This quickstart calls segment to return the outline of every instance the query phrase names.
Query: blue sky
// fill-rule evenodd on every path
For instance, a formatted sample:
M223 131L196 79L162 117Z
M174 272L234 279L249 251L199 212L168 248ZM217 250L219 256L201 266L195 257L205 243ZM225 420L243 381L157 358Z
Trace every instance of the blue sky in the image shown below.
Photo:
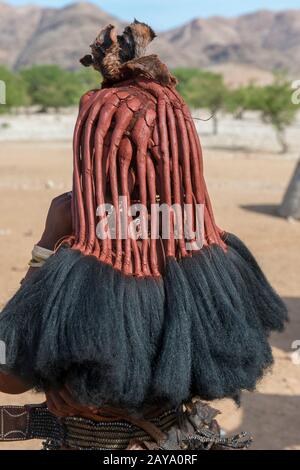
M121 18L127 20L131 20L134 16L141 20L148 22L156 29L161 30L176 26L199 16L205 17L214 15L229 16L233 16L261 9L281 10L288 9L300 9L300 0L271 0L267 1L259 0L199 0L94 0L93 3L95 3L108 12ZM18 5L31 3L35 3L46 6L57 7L75 2L60 0L6 0L6 3Z

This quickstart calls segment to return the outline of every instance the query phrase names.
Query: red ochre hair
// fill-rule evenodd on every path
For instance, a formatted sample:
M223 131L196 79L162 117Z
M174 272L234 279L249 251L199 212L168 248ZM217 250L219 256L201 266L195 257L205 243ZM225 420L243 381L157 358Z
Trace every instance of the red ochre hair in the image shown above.
M160 276L157 249L156 239L144 240L139 244L133 237L121 239L119 196L125 196L129 207L137 201L146 207L159 202L170 207L175 203L182 207L189 204L193 209L192 220L197 221L196 204L204 206L203 246L217 244L226 250L226 246L221 237L222 233L216 225L203 174L203 163L201 147L194 122L187 106L173 85L165 87L155 81L140 77L97 91L91 92L83 97L74 133L74 175L73 200L74 240L71 246L86 255L92 255L126 274L132 274L136 276ZM116 236L114 240L109 237L101 241L96 234L96 227L101 218L96 216L96 208L108 202L108 194L116 212ZM192 254L192 250L187 248L184 229L179 237L174 238L174 218L170 210L170 238L164 241L164 252L167 257L183 258ZM151 224L159 223L154 215L151 219ZM132 217L128 214L128 224L132 223Z

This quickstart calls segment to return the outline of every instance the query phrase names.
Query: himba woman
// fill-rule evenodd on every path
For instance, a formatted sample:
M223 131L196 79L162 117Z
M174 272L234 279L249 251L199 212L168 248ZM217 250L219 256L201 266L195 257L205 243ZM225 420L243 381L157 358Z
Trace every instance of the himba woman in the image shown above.
M82 65L95 67L104 77L101 89L88 92L82 97L74 134L73 191L55 199L50 208L44 234L34 250L30 269L19 290L0 314L0 338L6 345L6 364L1 367L0 388L2 392L19 394L31 389L45 392L47 400L42 406L2 407L2 439L44 438L47 449L206 449L245 448L251 440L245 434L223 439L214 416L218 413L203 402L228 397L239 403L241 390L252 390L273 361L268 336L272 330L282 330L287 316L285 306L269 284L249 250L237 237L222 230L216 225L204 178L201 146L190 111L176 90L177 82L156 55L145 55L146 48L156 35L147 24L135 21L119 36L112 24L102 30L91 47L91 54L81 59ZM158 204L165 212L153 210ZM109 224L112 213L114 225Z

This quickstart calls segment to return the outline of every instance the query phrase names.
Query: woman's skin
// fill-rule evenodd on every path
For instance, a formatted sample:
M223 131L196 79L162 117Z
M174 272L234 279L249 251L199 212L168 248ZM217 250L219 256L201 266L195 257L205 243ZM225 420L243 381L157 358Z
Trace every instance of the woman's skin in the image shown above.
M13 395L17 394L21 394L24 393L30 389L21 380L14 376L5 374L1 372L0 373L0 392Z
M71 234L72 230L71 201L71 193L66 193L55 198L52 202L49 209L43 234L37 245L53 251L56 245L62 238ZM60 417L78 415L87 411L97 413L96 409L82 406L73 399L72 395L67 387L59 391L47 391L46 396L48 409L54 414ZM0 392L13 395L27 392L31 389L17 377L0 372ZM39 268L30 268L27 273L23 282L24 282Z

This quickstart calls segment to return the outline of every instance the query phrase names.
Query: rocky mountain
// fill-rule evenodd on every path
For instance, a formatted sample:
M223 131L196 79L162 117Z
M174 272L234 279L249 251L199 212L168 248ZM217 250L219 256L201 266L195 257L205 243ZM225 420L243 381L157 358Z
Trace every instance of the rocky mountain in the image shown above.
M233 18L214 17L206 19L196 19L176 29L164 33L164 39L171 43L174 51L178 50L184 51L185 61L184 65L208 66L224 63L246 64L269 70L280 69L284 68L294 72L300 71L300 10L278 12L262 11ZM171 62L173 57L168 57Z
M281 12L262 11L233 18L213 17L206 19L198 18L180 27L161 33L151 47L151 52L157 52L170 67L180 66L214 68L220 71L232 69L237 70L237 66L243 70L270 71L284 68L296 76L300 71L300 10L288 10ZM67 68L75 68L79 66L78 59L89 51L88 47L98 30L108 23L112 23L121 28L125 25L122 21L109 15L93 4L87 3L76 3L60 9L50 8L43 8L36 6L14 7L5 3L0 2L0 63L15 69L43 63L56 63Z
M50 64L55 63L67 68L79 68L79 59L85 54L89 52L89 45L95 37L97 32L107 24L112 23L121 28L125 25L122 22L106 13L93 4L87 3L76 3L60 9L52 8L43 8L36 6L14 7L5 3L0 3L0 63L4 64L16 69L23 68L35 64Z

